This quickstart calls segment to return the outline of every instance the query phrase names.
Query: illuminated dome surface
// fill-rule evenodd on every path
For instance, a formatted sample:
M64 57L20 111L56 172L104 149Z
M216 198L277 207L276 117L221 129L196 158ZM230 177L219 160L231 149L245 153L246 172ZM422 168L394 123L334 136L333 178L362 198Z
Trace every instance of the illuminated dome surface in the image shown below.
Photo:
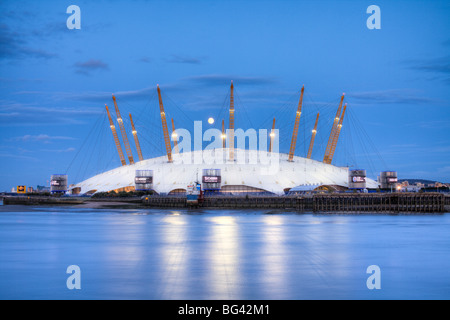
M128 190L134 188L135 174L136 170L153 170L153 190L159 194L168 194L178 190L186 190L187 186L197 181L201 182L203 169L221 169L221 187L223 191L241 189L265 191L280 195L289 189L297 186L318 185L324 185L348 187L348 167L339 167L314 160L295 156L292 162L288 161L288 154L276 153L269 153L265 151L235 149L235 162L224 160L229 154L229 149L215 149L189 152L173 155L174 161L169 163L166 156L157 157L145 160L129 165L119 167L94 176L74 185L69 189L80 188L79 193L83 194L87 193L106 192L113 190ZM367 188L377 188L378 184L374 180L367 178L366 182ZM181 157L186 160L180 162ZM270 165L267 159L271 159Z

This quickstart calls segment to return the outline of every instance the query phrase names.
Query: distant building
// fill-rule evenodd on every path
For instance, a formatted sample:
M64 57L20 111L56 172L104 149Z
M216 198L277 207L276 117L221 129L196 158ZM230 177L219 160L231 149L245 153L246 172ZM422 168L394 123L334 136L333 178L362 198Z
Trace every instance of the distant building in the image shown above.
M309 185L302 185L296 186L290 189L288 192L289 195L301 194L312 193L318 188L321 186L318 184L311 184Z
M50 192L50 187L43 186L37 185L36 191L40 193L49 192Z
M409 185L407 186L401 186L400 192L419 192L419 191L421 188L415 185Z
M12 186L11 191L12 193L16 193L16 189L13 187Z

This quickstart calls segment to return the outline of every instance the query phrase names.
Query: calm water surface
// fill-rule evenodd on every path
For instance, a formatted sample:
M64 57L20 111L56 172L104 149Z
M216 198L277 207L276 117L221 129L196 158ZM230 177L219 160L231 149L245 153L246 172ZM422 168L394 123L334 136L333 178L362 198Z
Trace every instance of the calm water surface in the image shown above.
M323 215L284 213L280 211L214 210L103 209L48 207L0 206L0 299L287 299L450 299L450 215L425 216ZM66 270L69 265L78 265L81 270L81 290L69 290L66 286L67 275ZM369 290L366 285L367 269L371 265L378 265L381 270L381 290Z

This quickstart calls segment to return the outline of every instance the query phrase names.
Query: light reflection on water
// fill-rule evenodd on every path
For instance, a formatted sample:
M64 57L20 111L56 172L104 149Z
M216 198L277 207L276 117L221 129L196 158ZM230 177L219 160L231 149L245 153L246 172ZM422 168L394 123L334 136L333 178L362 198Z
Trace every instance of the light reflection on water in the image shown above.
M207 241L207 259L208 264L207 275L207 282L209 285L210 299L231 299L241 296L240 289L241 276L239 268L241 258L242 260L239 243L240 237L236 218L231 216L217 216L205 219L210 225Z
M178 212L163 218L159 234L161 238L161 244L158 251L161 258L161 266L159 269L161 282L158 286L156 293L162 299L182 299L183 295L186 294L185 290L186 286L182 280L188 278L186 266L189 260L187 247L187 239L186 216L182 215Z
M279 215L265 215L263 218L263 222L261 232L262 248L260 257L262 270L261 270L260 274L262 282L262 289L265 296L273 295L281 299L289 299L289 293L290 287L287 281L287 271L291 264L290 257L287 251L289 249L285 241L286 241L283 225L283 217Z
M336 299L450 299L450 216L366 216L275 214L267 214L263 211L240 211L214 210L208 211L127 209L119 210L97 210L74 208L40 208L13 206L3 206L0 210L0 299ZM82 273L82 289L77 292L66 289L66 267L72 264L80 265ZM373 264L379 265L382 272L382 290L373 291L366 288L366 268Z

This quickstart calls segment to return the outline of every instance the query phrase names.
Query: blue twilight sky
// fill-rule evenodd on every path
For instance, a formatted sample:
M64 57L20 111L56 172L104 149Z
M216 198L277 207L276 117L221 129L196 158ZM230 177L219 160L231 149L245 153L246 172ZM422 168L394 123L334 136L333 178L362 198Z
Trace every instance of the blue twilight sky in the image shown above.
M100 1L0 1L0 192L21 184L30 186L45 185L52 173L68 173L70 184L120 165L104 108L105 103L113 110L112 93L116 95L125 124L129 129L128 112L133 114L145 158L163 155L164 151L155 85L160 84L168 118L173 118L177 128L191 128L193 120L202 120L204 129L211 127L206 121L210 116L216 119L215 127L220 129L222 117L226 119L230 80L234 80L236 96L236 126L242 128L270 128L274 116L280 131L280 151L288 152L300 89L306 86L296 154L305 157L316 113L321 112L313 159L322 160L332 121L343 91L348 108L334 161L335 165L365 168L373 179L382 170L397 170L400 178L420 178L450 182L450 12L450 1L259 1L255 0L223 1ZM66 8L73 3L81 8L81 30L68 30ZM368 5L377 4L381 10L381 30L369 30L366 25ZM130 143L135 149L129 132Z

